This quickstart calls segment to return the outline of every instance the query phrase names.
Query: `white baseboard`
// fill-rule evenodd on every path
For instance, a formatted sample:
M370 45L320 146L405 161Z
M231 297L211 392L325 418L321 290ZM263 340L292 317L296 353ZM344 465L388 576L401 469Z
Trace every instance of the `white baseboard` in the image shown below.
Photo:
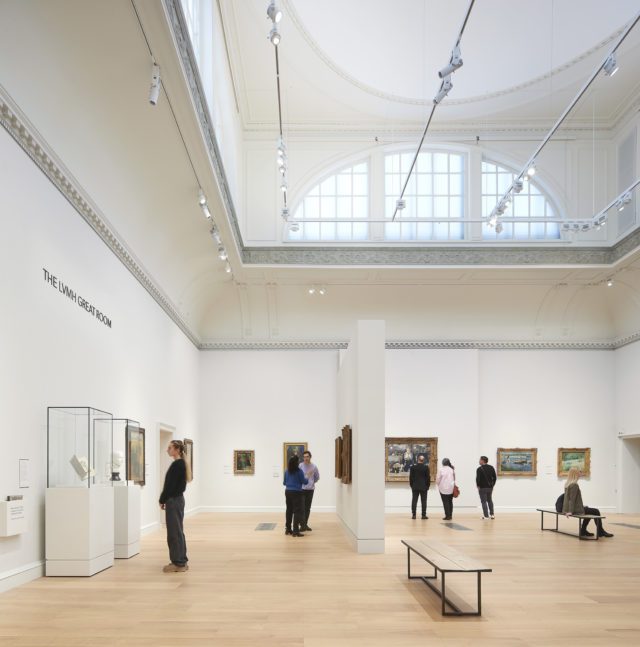
M141 526L141 535L143 536L149 534L158 530L162 527L159 521L155 521L155 522Z
M338 518L341 526L348 540L355 552L359 554L380 554L385 552L385 538L363 538L357 537L346 523L343 518L338 515Z
M0 593L24 584L44 576L44 559L7 571L0 573Z

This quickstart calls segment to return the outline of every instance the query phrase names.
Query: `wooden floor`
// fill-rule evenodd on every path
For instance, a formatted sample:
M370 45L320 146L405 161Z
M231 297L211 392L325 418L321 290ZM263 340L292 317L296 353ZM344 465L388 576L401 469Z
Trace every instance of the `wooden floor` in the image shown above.
M309 647L419 645L591 645L640 644L640 529L614 525L618 522L640 525L640 516L610 515L606 525L616 538L590 542L539 530L539 513L501 515L494 521L482 521L477 513L457 514L454 521L470 530L456 530L446 526L436 511L428 521L411 520L407 514L386 516L386 555L356 555L350 548L334 514L312 514L313 532L299 539L284 536L280 514L201 514L187 519L186 526L191 569L187 574L163 574L160 569L169 560L162 531L143 538L142 554L129 560L117 560L116 566L91 578L43 578L0 595L0 645L19 647L74 647L79 646L160 647L302 645ZM442 618L438 598L420 581L406 579L406 554L401 537L435 537L492 566L495 572L483 575L483 617ZM447 585L474 599L474 575L451 576ZM277 530L255 532L258 522L278 522Z

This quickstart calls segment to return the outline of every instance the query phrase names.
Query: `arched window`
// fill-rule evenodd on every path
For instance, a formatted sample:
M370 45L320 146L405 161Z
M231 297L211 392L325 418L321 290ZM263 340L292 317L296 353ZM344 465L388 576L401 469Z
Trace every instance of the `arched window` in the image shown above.
M464 158L462 154L446 152L427 151L420 153L405 192L406 207L397 213L396 218L404 221L385 224L384 238L389 241L436 240L459 240L464 238L464 189L465 185ZM411 152L385 155L385 218L392 219L396 206L396 201L400 195L414 156ZM417 222L406 222L414 218Z
M369 217L369 180L368 163L361 162L326 178L313 187L296 206L290 221L294 225L288 227L286 236L288 241L361 241L369 239L369 225L366 221ZM354 222L339 222L350 219Z
M497 234L495 228L483 223L483 240L547 240L560 238L560 227L558 222L546 222L549 218L557 220L558 216L550 200L533 181L525 181L521 193L515 194L510 209L504 213L504 218L527 219L527 222L502 222L503 229L501 233ZM488 218L492 210L516 177L514 172L491 161L482 161L482 213L484 218Z

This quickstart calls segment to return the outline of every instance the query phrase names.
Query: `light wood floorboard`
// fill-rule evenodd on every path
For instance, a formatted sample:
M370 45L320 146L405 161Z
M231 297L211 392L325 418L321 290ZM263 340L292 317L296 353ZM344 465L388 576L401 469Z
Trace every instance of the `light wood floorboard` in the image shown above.
M386 551L384 555L357 555L352 551L335 514L312 514L312 532L299 539L284 536L281 514L203 513L185 520L191 569L185 574L162 574L161 567L169 561L163 530L142 538L142 553L90 578L43 578L0 595L0 645L15 647L185 647L265 645L328 647L347 645L372 647L405 644L524 646L640 644L640 530L613 525L614 521L640 525L640 515L608 515L607 528L617 536L592 543L539 530L539 513L503 514L493 521L482 521L477 513L457 513L454 521L472 530L460 531L447 527L436 510L426 522L395 513L386 517ZM494 572L483 575L483 617L442 618L439 599L420 581L406 579L406 551L399 539L409 537L433 537L493 567ZM451 575L447 584L463 597L475 603L475 575ZM275 531L254 531L258 522L279 522ZM560 521L573 531L575 522Z

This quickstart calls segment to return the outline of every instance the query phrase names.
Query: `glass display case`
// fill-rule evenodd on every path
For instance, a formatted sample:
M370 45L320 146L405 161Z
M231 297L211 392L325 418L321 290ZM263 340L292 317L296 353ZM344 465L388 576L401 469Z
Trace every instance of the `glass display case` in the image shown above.
M113 473L113 417L110 413L90 407L49 407L47 417L47 444L48 460L47 483L48 488L65 488L70 487L89 488L97 486L111 486Z

